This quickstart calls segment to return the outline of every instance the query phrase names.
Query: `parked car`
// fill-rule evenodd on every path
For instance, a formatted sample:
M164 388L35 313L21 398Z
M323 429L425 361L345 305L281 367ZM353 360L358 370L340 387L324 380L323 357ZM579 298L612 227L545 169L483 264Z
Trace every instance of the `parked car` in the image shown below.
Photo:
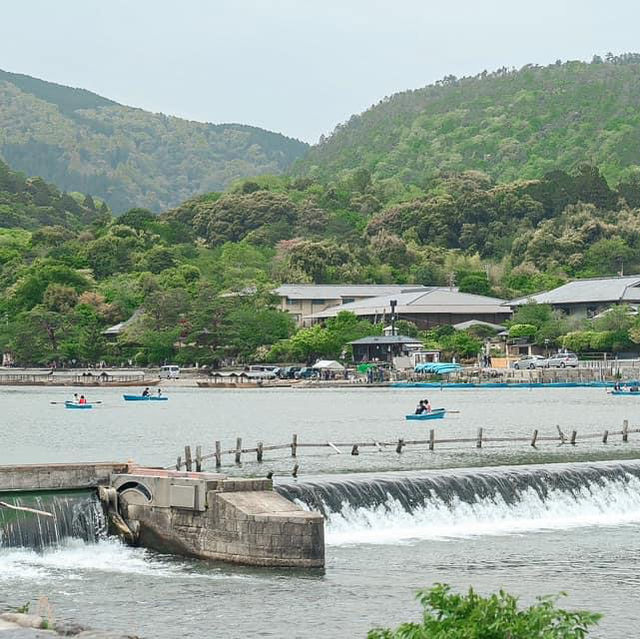
M299 371L295 372L295 379L309 379L318 376L318 371L310 367L302 367Z
M513 363L513 369L531 369L542 368L546 366L546 360L543 356L537 355L532 355L528 356L524 356L519 360Z
M279 368L278 375L281 379L292 379L295 377L296 373L300 371L302 367L294 366L288 366L283 368Z
M558 353L547 358L545 365L547 367L558 367L562 368L569 367L578 367L579 361L577 355L568 351L563 353Z

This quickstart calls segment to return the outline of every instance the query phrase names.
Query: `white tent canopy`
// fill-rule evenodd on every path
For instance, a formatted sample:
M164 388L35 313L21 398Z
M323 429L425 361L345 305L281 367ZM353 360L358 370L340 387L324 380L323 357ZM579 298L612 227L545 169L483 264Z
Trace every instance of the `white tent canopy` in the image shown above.
M334 360L319 360L314 364L312 368L317 370L344 371L344 366L338 362Z

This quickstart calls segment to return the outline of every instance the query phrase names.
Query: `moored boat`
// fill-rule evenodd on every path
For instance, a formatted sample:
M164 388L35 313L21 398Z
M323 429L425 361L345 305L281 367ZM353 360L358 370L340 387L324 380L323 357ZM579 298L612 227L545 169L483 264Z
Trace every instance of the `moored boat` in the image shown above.
M611 390L610 393L611 395L620 396L631 396L640 397L640 391L622 390Z
M415 414L410 414L405 416L405 420L417 420L421 421L423 420L440 419L444 417L446 413L446 409L442 408L436 408L427 413Z

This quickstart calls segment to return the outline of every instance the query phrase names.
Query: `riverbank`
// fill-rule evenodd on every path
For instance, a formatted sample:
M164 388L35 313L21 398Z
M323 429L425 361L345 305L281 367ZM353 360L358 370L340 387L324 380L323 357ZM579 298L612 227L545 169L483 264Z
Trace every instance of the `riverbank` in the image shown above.
M135 635L125 634L89 629L74 623L53 621L50 614L44 616L33 614L13 612L0 613L0 639L42 639L46 637L75 637L79 639L140 639Z

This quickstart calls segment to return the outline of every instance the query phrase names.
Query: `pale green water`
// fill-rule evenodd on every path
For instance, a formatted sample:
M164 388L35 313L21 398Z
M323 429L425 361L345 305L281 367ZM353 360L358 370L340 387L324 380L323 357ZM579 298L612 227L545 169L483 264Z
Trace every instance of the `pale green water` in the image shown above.
M419 613L411 598L415 589L443 580L459 588L473 585L484 592L504 587L530 601L537 595L567 590L570 594L568 605L601 611L607 615L597 636L619 639L631 636L636 622L635 603L640 582L640 499L632 482L626 486L592 483L577 497L558 495L540 502L533 493L508 506L490 499L470 506L457 502L407 514L391 504L384 510L365 510L334 518L327 525L327 566L324 572L279 571L237 568L127 548L112 540L89 545L77 541L40 553L27 549L0 550L0 605L17 605L47 594L59 616L94 626L135 631L149 638L198 637L363 637L372 625L397 623ZM150 464L171 464L185 443L202 444L208 453L218 438L230 449L239 435L247 445L289 442L294 431L302 441L336 441L417 438L434 426L439 433L473 437L481 425L489 435L529 435L534 428L553 435L557 423L567 432L618 429L625 418L635 426L640 405L627 398L615 399L596 389L477 391L371 390L276 390L238 391L176 389L166 404L125 405L116 389L95 392L106 403L99 410L75 413L47 402L67 398L60 389L0 390L0 463L128 459ZM525 444L475 449L473 445L431 453L423 449L399 455L371 451L359 455L300 452L301 482L307 474L374 471L378 476L388 470L543 461L549 457L570 459L635 455L640 433L625 448L618 440L605 447L595 440L572 448L545 442L537 453ZM421 427L402 418L425 395L436 405L462 410L460 415ZM263 466L251 461L239 469L230 464L225 471L263 475L270 469L285 474L294 462L284 453L266 453Z

